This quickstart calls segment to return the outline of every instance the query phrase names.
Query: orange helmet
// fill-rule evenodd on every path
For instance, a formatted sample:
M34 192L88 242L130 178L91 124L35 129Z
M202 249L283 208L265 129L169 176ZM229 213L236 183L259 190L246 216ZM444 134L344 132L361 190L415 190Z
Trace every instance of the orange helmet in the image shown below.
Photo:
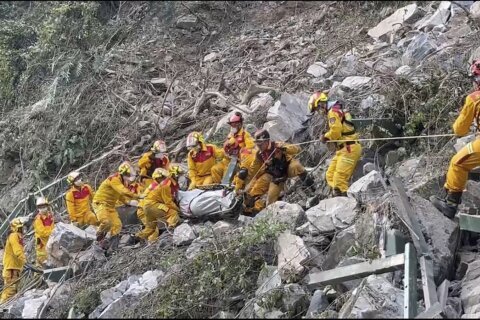
M151 149L154 153L166 153L167 151L166 145L165 141L161 140L156 140L158 141L155 141Z
M231 115L228 121L228 124L236 123L241 122L243 122L243 117L241 113L239 112L235 112L235 113Z
M471 67L470 65L470 76L472 76L476 82L480 82L480 60L474 60L472 63Z
M328 100L328 95L324 92L314 92L316 93L312 94L309 100L308 104L308 108L311 113L315 112L316 111L318 107L320 102L327 102Z

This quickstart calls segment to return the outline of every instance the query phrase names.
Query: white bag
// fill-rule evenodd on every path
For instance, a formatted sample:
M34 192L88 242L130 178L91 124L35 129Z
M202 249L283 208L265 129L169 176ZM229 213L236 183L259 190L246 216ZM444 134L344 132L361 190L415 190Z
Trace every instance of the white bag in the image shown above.
M215 213L226 211L234 204L235 194L234 192L223 190L212 190L208 191L196 189L188 191L178 191L178 201L181 212L185 215L199 217Z

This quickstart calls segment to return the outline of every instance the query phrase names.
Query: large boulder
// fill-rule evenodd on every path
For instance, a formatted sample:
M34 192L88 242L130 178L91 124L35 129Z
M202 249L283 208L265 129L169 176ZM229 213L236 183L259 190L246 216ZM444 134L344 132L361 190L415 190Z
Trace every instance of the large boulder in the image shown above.
M288 231L286 231L280 234L275 245L275 250L278 256L278 272L283 281L288 281L297 280L305 271L304 265L310 257L310 254L302 239Z
M382 182L383 180L382 176L376 171L372 171L366 175L352 184L349 188L347 192L348 196L353 198L362 203L364 203L378 198L386 192L386 190Z
M184 223L179 226L175 228L173 236L173 243L178 246L187 245L188 245L193 242L192 241L196 239L197 236L193 228L187 223Z
M340 85L340 89L341 89L348 92L363 89L371 85L372 83L372 79L371 77L359 76L349 76L342 81Z
M287 224L290 230L294 230L296 227L300 226L305 219L305 213L301 206L297 204L291 204L286 202L280 201L276 201L275 203L271 204L254 217L254 220L264 219L268 219L269 221Z
M417 22L416 27L418 30L425 31L431 31L434 27L442 25L446 25L450 17L451 13L450 6L451 8L451 1L442 1L436 11L431 15L427 16L423 19Z
M414 66L418 64L428 55L436 50L437 48L434 42L429 37L426 33L421 33L413 38L413 39L410 43L402 56L402 60L403 64L407 65Z
M340 232L336 235L329 248L323 267L324 270L334 269L338 264L346 255L348 251L351 247L355 245L356 237L356 229L354 224L352 226Z
M396 288L382 275L371 275L362 281L362 284L353 291L351 296L343 306L339 313L339 318L381 318L385 319L402 318L404 313L403 300L404 295L403 290Z
M267 120L263 127L269 131L272 140L285 141L293 137L295 133L304 129L304 124L308 118L309 112L307 106L309 96L305 94L295 96L287 93L282 93L280 100L275 103L268 111Z
M391 33L399 29L405 24L410 24L414 22L420 18L423 14L422 10L415 4L411 4L397 10L391 15L382 21L375 27L369 30L368 33L369 36L377 40L384 41L388 41Z
M71 224L67 224L60 222L55 224L55 228L50 236L46 246L48 257L47 264L52 266L59 267L67 265L72 257L73 258L75 254L81 251L91 245L95 239L95 236Z
M352 224L358 212L356 208L358 202L354 199L346 197L333 197L335 198L324 199L317 205L311 208L306 211L307 220L321 233L331 233L338 229L344 229Z

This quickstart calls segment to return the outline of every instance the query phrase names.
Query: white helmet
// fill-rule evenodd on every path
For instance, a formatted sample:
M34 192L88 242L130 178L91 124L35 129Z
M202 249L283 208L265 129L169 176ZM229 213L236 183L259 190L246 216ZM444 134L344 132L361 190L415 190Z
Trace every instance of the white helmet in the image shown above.
M78 171L74 171L70 173L69 173L67 177L67 181L69 184L73 184L75 180L76 179L77 179L80 174Z
M36 200L36 206L49 205L49 204L48 200L44 197L38 197Z

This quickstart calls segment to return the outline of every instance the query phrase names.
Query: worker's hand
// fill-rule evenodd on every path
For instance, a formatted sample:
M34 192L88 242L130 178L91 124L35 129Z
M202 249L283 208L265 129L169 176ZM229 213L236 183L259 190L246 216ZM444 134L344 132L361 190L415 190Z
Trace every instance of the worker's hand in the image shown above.
M127 203L129 206L138 207L138 201L136 200L131 200Z

